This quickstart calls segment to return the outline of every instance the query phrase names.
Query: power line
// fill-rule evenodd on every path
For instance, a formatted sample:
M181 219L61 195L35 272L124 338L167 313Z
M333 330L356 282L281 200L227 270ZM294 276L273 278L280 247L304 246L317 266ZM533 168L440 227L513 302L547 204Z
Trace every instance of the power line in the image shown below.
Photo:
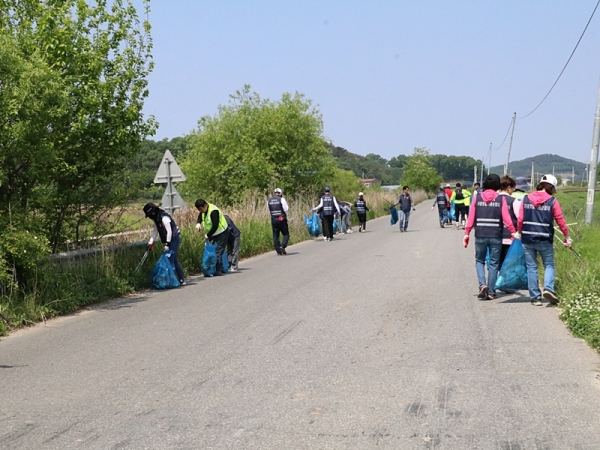
M522 117L518 117L518 119L523 119L529 116L535 112L542 104L550 94L558 82L565 70L573 56L578 47L597 9L600 4L600 0L599 0L596 5L583 31L572 52L560 73L552 86L548 92L541 101L531 112L526 115Z
M512 126L512 117L511 120L505 136L502 142L498 147L494 149L494 151L499 150L504 144Z

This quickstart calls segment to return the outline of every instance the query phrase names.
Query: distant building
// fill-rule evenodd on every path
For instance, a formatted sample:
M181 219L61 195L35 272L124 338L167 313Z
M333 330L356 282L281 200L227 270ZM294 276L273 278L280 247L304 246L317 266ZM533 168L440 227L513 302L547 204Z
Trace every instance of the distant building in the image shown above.
M364 187L371 187L376 181L376 179L374 178L363 178L365 179L361 179L361 183L362 183Z

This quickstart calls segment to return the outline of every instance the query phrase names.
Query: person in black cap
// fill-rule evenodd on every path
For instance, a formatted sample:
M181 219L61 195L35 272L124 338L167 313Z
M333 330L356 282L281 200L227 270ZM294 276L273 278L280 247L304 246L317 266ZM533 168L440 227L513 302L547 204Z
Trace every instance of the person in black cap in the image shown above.
M474 194L470 209L463 239L464 248L468 247L470 231L475 227L475 251L476 269L479 286L478 298L484 300L492 300L497 298L495 288L499 267L499 262L502 245L503 227L507 227L513 237L516 231L503 196L499 196L498 191L501 187L500 177L496 174L489 174L484 182L482 194ZM486 256L489 250L489 261L487 283L485 274Z
M267 202L268 209L271 216L271 220L273 240L275 250L278 255L287 255L286 248L290 239L287 217L287 212L289 208L280 188L276 188L272 197ZM280 238L281 234L283 238L281 242Z
M181 241L181 236L179 228L171 216L166 212L153 203L147 203L143 208L144 215L153 221L155 225L152 235L148 242L148 250L152 249L156 237L159 236L164 246L163 252L171 251L172 255L170 259L176 271L180 285L186 285L183 270L178 260L178 251Z
M325 241L331 241L333 238L333 220L337 210L338 217L340 214L340 209L335 196L331 195L329 187L325 187L323 195L318 206L311 210L316 211L321 210L323 219L323 233Z

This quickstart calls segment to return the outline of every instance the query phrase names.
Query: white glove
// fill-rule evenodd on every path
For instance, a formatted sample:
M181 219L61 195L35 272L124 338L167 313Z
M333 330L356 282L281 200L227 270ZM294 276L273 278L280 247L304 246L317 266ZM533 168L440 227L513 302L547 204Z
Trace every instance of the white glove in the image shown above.
M516 232L512 234L512 236L514 239L521 240L521 234L520 232Z
M168 245L165 245L163 249L163 253L164 251L165 253L169 251L170 249Z
M572 246L572 244L573 242L571 238L568 238L564 239L563 244L566 246L564 247L571 248Z
M196 223L195 227L199 232L202 228L202 225L200 223Z

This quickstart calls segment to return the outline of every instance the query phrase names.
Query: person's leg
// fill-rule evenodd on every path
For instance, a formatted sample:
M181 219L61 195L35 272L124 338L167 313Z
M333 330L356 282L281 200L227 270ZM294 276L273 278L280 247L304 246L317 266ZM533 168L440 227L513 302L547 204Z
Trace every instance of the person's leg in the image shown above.
M171 261L174 267L178 277L180 283L185 280L184 272L178 260L178 252L181 241L181 234L171 239L170 247L169 247L172 252Z
M552 242L542 242L538 244L539 246L539 251L544 269L544 290L550 291L554 294L555 268L554 251Z
M478 281L479 286L481 291L482 286L486 286L485 266L488 244L487 238L479 238L475 237L475 265ZM487 290L486 288L484 299L487 295Z
M501 238L489 238L489 251L490 255L489 260L488 275L488 279L489 295L496 295L495 286L498 274L499 266L500 255L502 247L502 242Z
M277 253L280 254L281 252L280 234L279 221L272 221L272 228L273 238L274 248Z
M398 220L400 231L403 231L404 216L404 212L401 210L399 210L399 222Z
M500 252L499 269L497 270L501 270L503 262L504 262L506 255L510 246L509 244L502 244L501 253Z
M331 216L327 216L328 228L328 235L329 239L332 239L333 237L333 225L334 217L332 214Z
M409 210L404 212L405 221L404 224L404 231L407 231L407 229L409 221L410 213L411 211Z
M280 223L280 230L283 236L283 241L281 245L282 253L286 254L285 250L288 244L289 240L289 229L287 220L285 220Z
M523 247L526 264L528 280L528 288L531 300L536 299L541 297L541 292L539 286L539 282L537 266L537 251L536 244L523 244Z
M216 265L216 275L220 275L223 270L223 264L222 257L223 259L223 254L226 248L229 236L229 231L226 229L223 233L213 236L213 240L216 245L217 264Z
M231 260L230 265L234 270L238 270L241 242L241 238L242 237L238 236L234 238L231 254Z

